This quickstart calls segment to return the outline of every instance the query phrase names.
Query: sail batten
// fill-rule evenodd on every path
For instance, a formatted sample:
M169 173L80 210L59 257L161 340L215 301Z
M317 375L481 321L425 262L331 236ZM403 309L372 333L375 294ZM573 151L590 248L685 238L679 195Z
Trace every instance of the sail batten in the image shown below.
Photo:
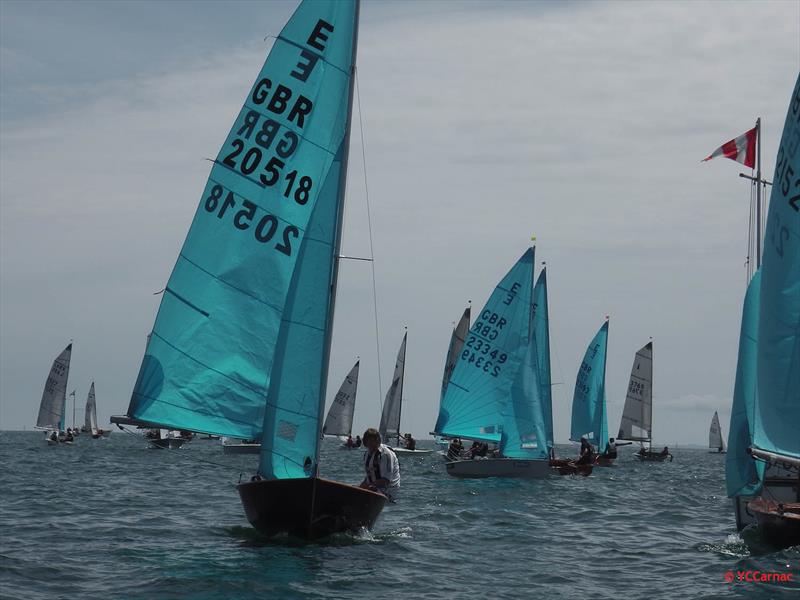
M438 435L496 442L500 442L503 428L503 412L510 396L511 388L524 357L529 339L529 325L534 251L529 248L494 289L489 299L471 327L441 403L435 431Z
M214 163L194 218L168 282L145 353L127 414L132 421L244 439L260 439L265 427L295 449L274 450L293 465L287 469L277 465L259 468L267 476L304 476L310 455L315 464L327 364L327 347L333 303L331 291L339 234L350 115L357 7L354 1L301 2L273 45ZM292 369L313 373L302 383ZM297 354L303 345L309 349L308 357Z

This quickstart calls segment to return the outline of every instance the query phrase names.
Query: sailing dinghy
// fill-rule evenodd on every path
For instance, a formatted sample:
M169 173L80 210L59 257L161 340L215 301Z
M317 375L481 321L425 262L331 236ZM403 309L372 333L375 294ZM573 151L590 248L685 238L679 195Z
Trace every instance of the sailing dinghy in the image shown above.
M610 467L617 454L610 455L608 451L608 438L605 383L608 330L609 322L606 320L587 348L577 375L573 396L570 440L578 442L585 436L598 451L597 464Z
M320 446L341 240L357 41L359 4L357 0L303 0L278 36L214 164L194 219L164 293L124 421L244 439L262 440L257 474L237 487L250 524L266 535L285 533L311 539L373 525L388 499L381 494L320 477Z
M768 211L763 259L755 276L751 279L745 299L729 443L730 451L726 460L728 492L735 500L737 524L740 528L755 521L763 536L775 545L786 546L800 544L800 328L800 151L800 74L791 97L777 157Z
M440 412L435 429L437 435L499 444L500 457L452 461L445 464L450 476L468 478L501 477L539 478L551 474L545 412L542 408L537 361L537 347L533 321L535 307L532 302L534 259L534 248L529 248L498 284L470 330L457 361L440 406Z
M360 363L358 359L342 383L330 407L323 425L323 435L336 436L345 442L352 439L352 427L357 390ZM354 445L348 446L346 442L339 447L345 449L354 449Z
M619 431L617 438L621 440L640 443L640 448L635 455L639 460L653 462L663 462L668 458L671 462L674 457L667 451L652 451L652 432L653 344L651 340L636 353L631 373Z
M72 342L55 358L47 377L41 400L37 419L36 428L45 430L47 444L56 444L60 441L65 441L64 435L65 431L66 393L71 358Z
M710 425L709 436L709 448L711 452L722 454L726 453L726 449L718 416L718 412L715 411Z
M433 449L416 449L416 447L401 446L399 442L402 438L400 432L405 365L407 338L407 331L404 335L397 357L391 385L385 397L379 427L380 438L399 456L408 455L424 455L432 453Z

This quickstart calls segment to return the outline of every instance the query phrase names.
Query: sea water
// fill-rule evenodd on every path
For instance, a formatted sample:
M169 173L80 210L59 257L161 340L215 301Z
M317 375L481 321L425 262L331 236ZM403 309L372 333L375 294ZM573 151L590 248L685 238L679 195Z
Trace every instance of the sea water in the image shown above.
M743 540L736 532L731 504L724 491L724 456L697 449L673 449L673 463L638 463L631 447L621 448L616 467L595 469L591 477L552 477L542 480L458 480L446 475L442 456L401 457L402 492L398 501L386 507L372 532L338 536L320 543L261 538L246 521L235 484L253 474L258 456L225 456L219 441L196 439L178 450L150 450L142 438L116 430L110 438L95 440L84 434L72 445L49 446L40 432L0 432L0 598L106 598L157 599L300 598L417 599L543 598L547 599L730 598L800 598L800 548L773 550L747 531ZM323 443L323 476L357 484L362 476L362 450L340 450L338 440ZM789 575L793 581L758 582L755 573ZM575 454L575 447L563 446L560 455Z

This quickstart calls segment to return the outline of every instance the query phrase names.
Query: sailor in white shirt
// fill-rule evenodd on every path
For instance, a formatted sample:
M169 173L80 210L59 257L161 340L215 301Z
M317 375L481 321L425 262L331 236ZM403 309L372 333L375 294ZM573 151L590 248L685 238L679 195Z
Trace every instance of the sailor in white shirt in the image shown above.
M364 461L366 477L361 483L361 487L376 491L388 497L390 501L394 501L398 496L400 485L400 471L398 459L394 452L387 446L381 443L381 438L379 433L374 427L366 430L362 438L367 450Z

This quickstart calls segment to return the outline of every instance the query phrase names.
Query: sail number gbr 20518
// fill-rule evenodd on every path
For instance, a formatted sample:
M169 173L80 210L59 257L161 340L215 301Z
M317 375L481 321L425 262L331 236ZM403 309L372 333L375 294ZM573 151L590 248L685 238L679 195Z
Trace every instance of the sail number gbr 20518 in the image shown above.
M251 201L236 197L232 191L227 190L220 184L215 184L211 189L210 194L204 199L203 204L206 211L216 215L217 219L231 218L234 227L242 231L252 230L256 241L266 244L273 243L276 250L288 256L292 254L292 242L299 237L299 230L296 226L288 224L281 224L277 216L267 213L257 218L258 206Z

